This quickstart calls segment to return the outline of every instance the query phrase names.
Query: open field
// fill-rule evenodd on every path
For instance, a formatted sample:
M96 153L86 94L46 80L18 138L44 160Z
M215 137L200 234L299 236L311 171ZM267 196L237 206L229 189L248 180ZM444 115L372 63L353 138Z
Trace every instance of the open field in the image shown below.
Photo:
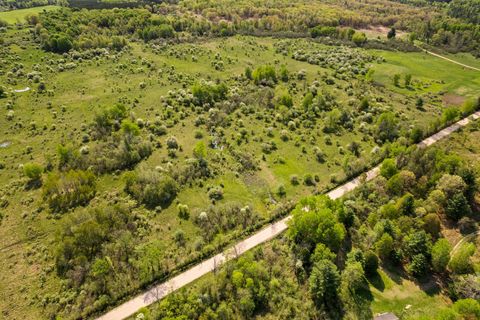
M56 10L60 8L59 6L49 5L48 6L44 6L22 9L14 10L10 11L0 12L0 20L2 20L8 23L8 24L23 23L25 22L25 18L29 15L36 14L38 14L45 11Z

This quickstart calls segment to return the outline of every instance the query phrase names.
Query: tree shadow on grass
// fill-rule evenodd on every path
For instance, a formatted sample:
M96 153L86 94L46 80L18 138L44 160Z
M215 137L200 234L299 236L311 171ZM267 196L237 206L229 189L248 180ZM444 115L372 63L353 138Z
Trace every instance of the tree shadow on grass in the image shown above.
M375 273L376 274L369 275L368 279L371 285L375 288L381 292L383 292L385 289L385 284L381 276L377 270Z
M424 277L419 281L417 281L417 283L421 290L425 292L427 295L431 296L438 295L442 290L441 282L439 278L433 275L428 275Z
M403 268L396 266L395 266L390 263L387 263L383 265L383 270L391 280L395 282L396 284L401 285L403 281L404 278L408 278L407 274Z

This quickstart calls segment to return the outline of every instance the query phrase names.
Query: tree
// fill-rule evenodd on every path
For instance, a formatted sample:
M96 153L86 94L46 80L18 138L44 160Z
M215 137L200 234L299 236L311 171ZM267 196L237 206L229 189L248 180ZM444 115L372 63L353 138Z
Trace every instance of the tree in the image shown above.
M467 199L466 198L463 193L457 193L452 196L452 197L447 199L447 202L445 210L446 215L451 219L455 220L459 220L463 216L471 214L471 209Z
M381 165L380 172L381 176L386 177L384 178L389 179L393 176L398 173L397 164L396 165L396 160L391 158L388 158L384 159Z
M322 243L318 243L315 248L314 253L310 256L310 261L314 264L322 260L328 260L334 262L335 258L336 258L336 254L334 253L327 247Z
M158 172L154 170L150 170L141 168L135 172L130 173L126 178L125 191L132 196L139 202L144 204L150 208L154 208L158 206L162 206L164 207L168 206L175 197L178 191L178 186L175 180L174 180L169 176Z
M405 87L409 87L411 85L412 75L410 74L406 74L405 77L405 82L404 80Z
M310 252L318 243L322 243L334 252L338 250L345 236L345 228L338 220L333 210L335 206L334 202L325 196L303 198L292 213L293 217L290 221L289 236L296 244L308 246Z
M462 177L458 176L459 175L444 174L438 181L436 187L438 189L444 192L447 198L447 199L452 197L453 196L458 193L462 193L466 190L467 186Z
M456 251L451 258L449 262L448 266L452 271L453 273L458 274L467 274L472 272L473 268L471 258L475 252L475 246L471 243L467 243L461 245Z
M310 293L315 304L319 310L325 311L331 315L338 315L339 311L338 294L338 290L340 283L340 277L336 266L330 260L319 260L313 267L309 280L309 287Z
M387 34L387 38L390 39L392 39L396 37L396 30L395 28L391 28Z
M393 78L393 82L394 86L399 87L400 83L400 74L395 74Z
M418 254L414 255L411 261L408 265L407 269L409 273L418 278L423 277L426 273L428 270L429 262L428 264L428 259L422 254Z
M381 114L377 120L376 127L376 138L382 142L391 141L395 140L398 136L398 123L396 119L394 114L390 112L386 112Z
M391 235L387 233L384 233L381 237L376 243L375 246L378 254L382 259L383 260L388 259L390 255L393 250L393 239Z
M258 84L271 86L277 83L277 77L276 73L275 68L269 65L265 65L259 67L254 70L252 76L255 83L255 84L260 85Z
M370 309L370 305L371 295L366 277L365 276L363 266L358 262L349 262L342 273L341 278L341 287L340 291L341 299L344 304L347 313L345 318L366 319L372 319L372 313ZM350 313L353 317L349 317Z
M437 241L432 248L432 266L435 271L441 273L445 272L447 266L450 259L451 246L447 239L442 238Z
M352 37L352 41L358 46L362 46L367 42L367 38L365 34L366 33L359 32L355 32Z
M203 141L199 141L195 146L193 150L193 154L195 158L201 160L206 158L207 152L205 144Z
M433 213L430 213L423 217L423 229L427 232L434 237L437 237L441 229L441 223L439 218L437 214Z
M415 200L414 196L410 193L406 193L404 196L397 200L397 207L399 212L404 215L410 215L410 216L414 215L415 211Z

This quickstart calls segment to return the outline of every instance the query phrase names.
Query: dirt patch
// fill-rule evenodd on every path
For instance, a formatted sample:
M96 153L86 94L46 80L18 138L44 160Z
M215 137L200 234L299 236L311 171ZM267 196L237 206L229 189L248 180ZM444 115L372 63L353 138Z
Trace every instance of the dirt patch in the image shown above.
M363 32L369 37L371 38L375 38L379 36L382 38L386 38L389 31L392 29L384 26L369 26L369 27L357 30ZM396 37L402 37L407 34L406 32L398 30L396 30Z
M462 104L465 102L465 98L464 97L452 94L447 94L443 96L442 100L444 105L447 106L457 106Z

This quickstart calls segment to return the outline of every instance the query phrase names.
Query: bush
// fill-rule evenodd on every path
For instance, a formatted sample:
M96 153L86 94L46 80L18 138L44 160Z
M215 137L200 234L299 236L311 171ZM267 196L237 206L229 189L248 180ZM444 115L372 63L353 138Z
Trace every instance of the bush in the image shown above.
M139 202L144 204L149 208L154 208L158 206L167 207L176 196L178 189L177 183L169 176L158 172L154 170L150 170L141 168L135 172L130 173L126 178L126 182L125 191L132 196Z
M471 213L471 209L467 200L463 193L457 193L452 196L452 197L447 199L447 202L445 210L446 215L451 219L456 220L457 220L466 215L472 214Z
M390 141L394 141L398 136L398 122L393 113L384 113L380 115L377 121L376 138L382 142Z
M33 163L28 163L24 165L23 169L25 176L26 176L32 181L39 181L43 172L43 168L41 165Z
M380 175L385 178L388 179L389 179L398 173L397 165L397 161L394 159L385 159L384 161L383 159L382 165L380 168Z
M47 202L53 212L64 212L69 209L81 205L86 205L95 196L96 190L95 176L92 172L79 170L71 170L67 172L49 174L43 186L43 197Z
M195 105L199 106L208 105L213 106L215 102L221 101L226 99L228 91L228 86L224 83L218 84L214 84L207 82L197 82L192 86L191 90L194 97L194 101Z
M255 83L255 84L260 85L258 84L272 86L276 83L277 83L277 77L276 72L274 67L269 65L264 65L266 66L261 66L255 69L253 72L252 76Z
M223 189L220 187L213 187L208 191L208 195L211 200L219 200L223 199Z
M453 255L450 260L448 266L452 271L453 273L458 274L467 274L472 272L473 268L471 258L475 252L475 247L472 243L467 243L460 246Z
M178 215L181 219L188 220L190 215L189 208L187 205L183 204L178 204L177 208L178 210Z
M444 239L439 239L432 248L432 266L435 271L441 273L445 271L447 266L450 259L450 252L452 248L448 240Z

